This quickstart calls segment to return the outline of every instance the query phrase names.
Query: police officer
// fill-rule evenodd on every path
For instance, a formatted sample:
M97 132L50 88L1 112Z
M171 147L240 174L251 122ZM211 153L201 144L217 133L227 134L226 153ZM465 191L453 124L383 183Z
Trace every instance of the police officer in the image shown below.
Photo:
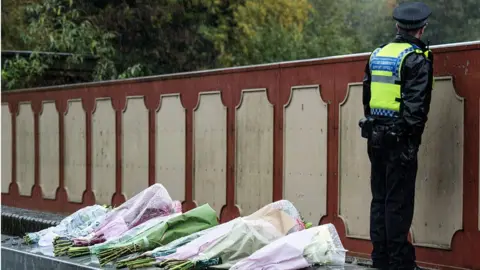
M414 247L406 240L413 219L415 184L417 169L417 155L430 106L433 77L433 55L426 45L420 39L424 32L431 11L427 5L417 2L400 4L393 12L393 17L396 21L397 35L392 42L381 46L372 53L366 66L363 84L363 101L365 118L360 121L362 136L368 139L368 153L371 164L371 187L372 197L370 217L370 235L373 246L372 257L374 267L381 269L417 269Z

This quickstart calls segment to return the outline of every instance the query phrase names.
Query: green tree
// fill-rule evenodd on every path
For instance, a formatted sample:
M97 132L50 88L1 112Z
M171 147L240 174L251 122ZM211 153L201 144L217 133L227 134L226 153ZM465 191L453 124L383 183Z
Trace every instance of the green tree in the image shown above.
M377 47L382 44L393 40L396 32L395 25L392 16L393 9L396 5L396 0L377 0L373 1L369 0L358 0L354 1L346 0L342 0L342 5L345 11L345 24L351 29L356 40L356 45L351 52L365 52L374 50Z
M74 5L73 1L57 0L46 0L41 3L35 3L24 6L21 10L26 27L22 35L22 44L34 52L29 59L19 57L5 62L2 71L2 86L9 89L36 86L41 86L43 73L59 59L55 54L41 55L35 52L66 52L70 53L65 62L68 67L81 63L86 56L99 58L91 80L103 80L116 78L117 74L115 67L111 59L115 52L110 40L116 35L104 31L97 26L91 23L88 17L84 15L81 9Z
M200 34L200 29L215 27L217 10L228 1L212 0L167 0L163 1L113 1L101 6L94 11L95 15L94 23L103 27L105 31L118 33L115 39L117 54L115 58L119 70L124 70L135 64L141 64L146 74L159 74L206 69L215 66L216 54L213 43Z
M1 35L2 37L1 42L2 46L2 50L25 50L29 49L22 38L24 37L22 33L26 33L25 32L27 28L27 23L24 19L23 8L27 5L41 2L39 0L2 0L1 3L1 12L2 18Z
M353 53L357 49L360 41L358 33L355 32L353 25L347 23L348 17L348 8L351 4L351 0L338 0L334 1L322 0L309 0L312 4L313 10L310 14L309 19L305 27L305 33L304 38L306 51L305 58L311 58Z
M341 8L339 2L324 0L300 1L278 0L268 0L262 1L248 0L242 3L231 6L231 20L223 19L230 22L229 27L223 27L204 29L202 33L212 41L219 53L218 60L222 66L235 66L301 59L350 52L355 39L351 28L339 24L346 14Z
M456 42L471 41L480 39L480 19L477 14L480 9L480 1L474 0L460 0L456 1L442 0L423 0L432 10L432 15L429 19L429 24L422 39L425 41L431 41L431 45L436 44L442 44ZM356 51L371 51L381 44L389 42L394 38L396 31L395 22L392 17L394 8L399 4L413 1L411 0L357 0L355 1L341 0L346 2L344 6L348 11L347 22L354 28L360 41Z
M459 0L455 1L445 0L423 0L432 10L432 15L429 19L429 23L425 32L424 40L430 40L432 44L443 44L457 42L480 40L480 18L477 13L480 9L480 1L476 0ZM398 3L409 2L405 0L397 0Z
M9 88L41 86L44 82L45 71L60 61L55 56L42 54L36 52L53 52L70 53L65 65L77 65L88 57L96 58L95 70L88 80L103 80L243 65L302 59L357 52L371 51L376 47L393 39L396 31L392 13L396 5L407 0L294 0L171 0L153 1L131 0L91 0L87 1L73 0L3 0L2 5L2 45L4 49L35 51L29 59L21 58L11 59L5 63L2 70L2 86ZM444 0L424 0L432 7L433 13L425 38L431 40L433 44L480 39L480 20L475 13L480 7L480 2L475 0L448 1Z

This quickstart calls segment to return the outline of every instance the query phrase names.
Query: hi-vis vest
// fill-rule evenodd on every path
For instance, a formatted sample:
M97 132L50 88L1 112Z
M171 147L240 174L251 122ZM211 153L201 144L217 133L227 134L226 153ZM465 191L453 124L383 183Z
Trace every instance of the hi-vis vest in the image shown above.
M372 115L383 116L397 117L400 111L401 99L401 84L402 86L401 70L404 60L409 54L413 53L424 54L424 52L418 46L407 43L390 43L383 47L376 49L372 54L370 58L369 64L371 75L371 92L370 107ZM428 58L429 51L426 51L424 55Z

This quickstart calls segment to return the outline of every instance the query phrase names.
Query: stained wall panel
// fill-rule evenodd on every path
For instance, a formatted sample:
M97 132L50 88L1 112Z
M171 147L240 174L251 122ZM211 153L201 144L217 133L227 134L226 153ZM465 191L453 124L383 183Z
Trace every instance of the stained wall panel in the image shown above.
M127 200L148 187L148 169L149 165L148 152L149 130L148 109L146 108L143 96L132 96L127 98L125 108L122 119L122 169L122 192Z
M60 157L59 144L59 115L54 101L44 101L42 111L39 118L39 137L40 145L39 143L40 158L39 162L40 178L40 184L44 198L51 199L55 199L56 195L56 191L59 186L59 161Z
M23 102L18 104L18 112L16 120L16 179L20 195L25 196L30 196L35 182L35 153L34 130L34 114L30 102Z
M226 127L226 107L223 105L220 92L207 92L199 94L199 101L194 113L194 154L195 158L194 185L194 199L198 205L208 203L216 210L218 215L220 215L221 209L226 203Z
M173 199L183 201L185 200L185 146L185 138L186 134L185 129L185 110L181 102L179 93L172 95L165 95L161 97L160 107L156 115L156 182L163 184Z
M236 112L236 176L235 180L236 203L239 207L242 215L249 215L272 201L273 190L273 107L268 100L266 89L254 89L250 90L243 90L240 103L237 107Z
M12 121L11 114L9 108L8 103L1 103L1 116L2 120L1 125L1 193L8 193L10 184L12 181Z
M370 181L370 163L367 152L367 143L366 139L362 138L358 122L363 116L362 99L362 84L350 84L348 90L345 100L340 105L339 139L340 143L339 158L339 215L343 220L346 227L347 236L352 238L369 239L369 209L371 200Z
M326 202L327 192L326 188L327 180L327 131L328 111L327 104L321 99L319 86L304 86L302 87L293 87L289 102L285 105L284 112L284 184L284 198L291 201L301 213L306 220L317 223L326 212Z
M69 100L68 103L67 111L64 118L64 132L65 152L64 156L65 172L65 186L69 202L82 202L83 193L86 189L86 114L84 110L80 99L76 99L74 100Z
M434 93L431 104L430 116L422 139L422 144L418 154L419 161L416 186L415 202L415 214L412 226L413 241L415 245L449 249L451 245L451 240L455 232L462 229L463 187L463 117L464 107L463 100L456 95L451 78L436 78ZM361 103L356 101L361 100L361 85L351 85L348 98L342 103L340 111L340 215L344 220L347 227L347 235L351 237L368 239L369 218L369 207L371 196L369 185L370 164L366 152L366 141L360 137L360 130L358 126L358 121L363 113ZM448 220L443 217L445 212L451 213Z
M453 84L452 78L446 77L444 78L436 78L435 87L433 91L428 121L422 139L422 143L418 155L419 160L416 186L415 203L415 213L412 228L413 240L415 245L450 249L451 245L451 240L455 232L462 229L463 189L464 124L464 100L457 96ZM445 213L448 213L448 218L445 218Z
M115 192L116 182L116 148L115 112L110 98L105 98L101 99L97 99L95 109L92 116L92 187L97 204L105 204L110 205L113 196Z

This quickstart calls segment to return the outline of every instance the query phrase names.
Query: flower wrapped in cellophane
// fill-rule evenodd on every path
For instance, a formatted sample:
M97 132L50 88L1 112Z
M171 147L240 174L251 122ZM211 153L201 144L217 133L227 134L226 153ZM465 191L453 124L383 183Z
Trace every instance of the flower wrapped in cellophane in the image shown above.
M101 252L105 250L115 246L121 243L125 243L134 239L138 235L153 227L170 219L181 214L182 213L177 213L167 216L161 216L153 218L131 229L117 237L115 237L104 242L90 246L69 247L68 252L68 257L76 257L88 255L97 255Z
M288 270L301 269L313 266L339 266L345 264L346 251L341 242L338 234L335 228L332 224L326 224L294 233L281 238L257 251L248 257L239 261L229 269L234 270L248 270L252 269L265 270Z
M85 236L93 231L93 229L101 223L106 216L110 209L104 206L96 205L85 207L64 218L57 226L47 228L38 232L28 233L25 235L24 239L27 244L33 244L37 243L41 246L48 246L52 245L52 241L57 237L78 237Z
M162 185L157 183L149 187L125 202L121 205L110 212L104 220L87 236L71 238L57 238L54 242L54 246L61 247L62 252L59 254L63 255L73 246L88 246L101 243L120 236L127 231L153 218L161 216L167 216L182 210L178 205L181 204L177 201L173 201L167 191Z
M163 257L175 253L178 248L216 229L221 225L214 227L191 234L175 240L165 245L158 247L153 250L148 251L141 254L130 257L120 261L116 264L117 268L130 267L140 268L146 266L150 266L152 262L155 262L155 257Z
M128 239L127 241L122 241L111 245L107 245L95 251L102 266L123 256L139 252L147 251L169 243L175 240L212 227L218 224L216 213L208 204L206 204L179 215L168 219L162 222L160 222Z
M216 268L230 268L235 262L247 257L255 251L281 237L290 233L303 230L305 226L298 212L290 202L285 200L281 200L268 205L247 217L240 217L228 222L215 227L210 230L195 236L178 242L176 246L170 248L162 247L144 255L136 258L123 260L118 263L116 267L123 267L136 268L153 266L157 266L167 269L173 269L184 270L215 265Z

